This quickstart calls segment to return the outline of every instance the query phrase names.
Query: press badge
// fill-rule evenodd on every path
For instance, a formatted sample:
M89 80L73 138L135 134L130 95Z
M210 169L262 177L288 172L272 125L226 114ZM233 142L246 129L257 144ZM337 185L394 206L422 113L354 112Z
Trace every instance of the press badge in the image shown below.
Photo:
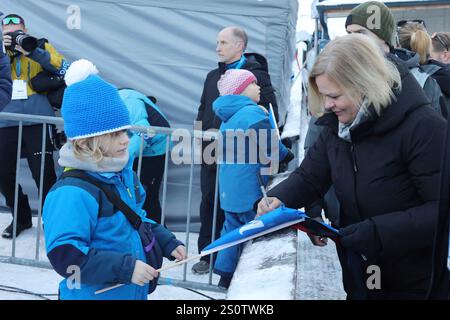
M14 80L13 83L13 89L12 96L12 100L17 100L28 99L27 88L27 86L26 81L22 80Z

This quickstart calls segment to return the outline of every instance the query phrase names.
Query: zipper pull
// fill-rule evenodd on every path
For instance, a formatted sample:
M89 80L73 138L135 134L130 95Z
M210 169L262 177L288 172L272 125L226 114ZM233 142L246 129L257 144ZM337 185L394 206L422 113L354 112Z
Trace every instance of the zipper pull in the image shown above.
M353 144L351 144L351 151L353 163L353 168L355 173L359 172L358 171L356 160L355 149Z
M131 192L129 188L126 189L128 193L130 198L132 199L133 198Z

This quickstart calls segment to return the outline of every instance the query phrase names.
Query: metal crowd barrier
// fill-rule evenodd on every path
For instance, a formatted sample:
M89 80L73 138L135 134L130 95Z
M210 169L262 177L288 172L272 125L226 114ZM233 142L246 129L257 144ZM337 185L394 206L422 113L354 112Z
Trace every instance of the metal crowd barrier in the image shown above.
M23 114L0 112L0 119L18 122L18 141L15 188L14 209L13 216L14 222L13 227L12 250L10 256L6 256L0 255L0 262L42 268L53 269L51 265L48 261L41 261L40 256L40 245L42 229L43 183L46 145L46 141L48 132L48 125L63 126L63 119L58 117L39 116ZM16 257L16 237L19 183L21 151L22 145L22 135L24 123L28 124L43 125L42 130L41 168L40 169L40 184L38 190L38 208L35 258L33 259ZM157 134L166 134L166 138L165 169L163 179L162 203L161 204L162 213L161 224L164 224L166 211L165 210L167 198L167 182L168 176L171 138L174 132L180 129L172 128L132 126L132 131L141 133L141 142L137 173L139 177L141 173L144 144L144 134L150 135ZM218 137L214 132L204 132L196 130L181 129L190 135L191 139L191 158L188 191L188 202L186 220L186 240L185 238L186 251L189 252L189 243L191 216L192 193L194 166L194 153L195 139L200 139L210 141ZM182 280L161 277L159 283L193 289L220 292L225 291L212 284L212 256L211 254L210 261L209 279L208 283L189 281L187 279L187 264L184 265ZM218 174L219 170L217 170L215 192L212 237L211 241L214 241L216 220L217 220L218 186Z

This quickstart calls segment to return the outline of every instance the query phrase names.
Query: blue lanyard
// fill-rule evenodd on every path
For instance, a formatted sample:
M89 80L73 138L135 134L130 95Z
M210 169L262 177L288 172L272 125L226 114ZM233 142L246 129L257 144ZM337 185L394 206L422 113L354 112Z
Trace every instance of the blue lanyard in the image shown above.
M21 65L20 56L16 58L16 74L18 79L20 79L21 75ZM30 63L28 63L28 82L30 78Z
M235 68L236 69L241 69L244 64L245 64L246 60L245 56L243 54L242 56Z
M20 57L17 59L16 57L16 74L19 79L21 75L21 68Z

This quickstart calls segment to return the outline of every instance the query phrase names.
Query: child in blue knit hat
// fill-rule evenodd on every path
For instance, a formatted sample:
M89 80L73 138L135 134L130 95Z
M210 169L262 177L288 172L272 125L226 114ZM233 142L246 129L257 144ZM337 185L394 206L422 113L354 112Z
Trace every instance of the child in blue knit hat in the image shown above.
M131 299L146 300L149 292L155 289L158 276L157 269L162 265L162 256L172 259L182 260L186 258L185 247L174 235L162 226L146 218L146 213L141 209L145 199L145 192L132 169L128 151L129 139L127 131L130 126L130 118L126 107L120 97L116 88L99 77L95 66L87 60L80 60L73 63L68 70L65 79L67 84L62 105L62 115L65 121L64 126L68 141L60 151L59 164L65 168L65 178L58 180L49 193L44 203L43 216L47 255L55 271L65 278L59 285L60 299ZM103 188L114 192L129 208L118 207L110 200ZM97 295L97 291L118 284L123 285ZM75 173L87 174L86 180L72 175ZM101 187L90 182L93 178ZM138 220L132 224L132 217Z

